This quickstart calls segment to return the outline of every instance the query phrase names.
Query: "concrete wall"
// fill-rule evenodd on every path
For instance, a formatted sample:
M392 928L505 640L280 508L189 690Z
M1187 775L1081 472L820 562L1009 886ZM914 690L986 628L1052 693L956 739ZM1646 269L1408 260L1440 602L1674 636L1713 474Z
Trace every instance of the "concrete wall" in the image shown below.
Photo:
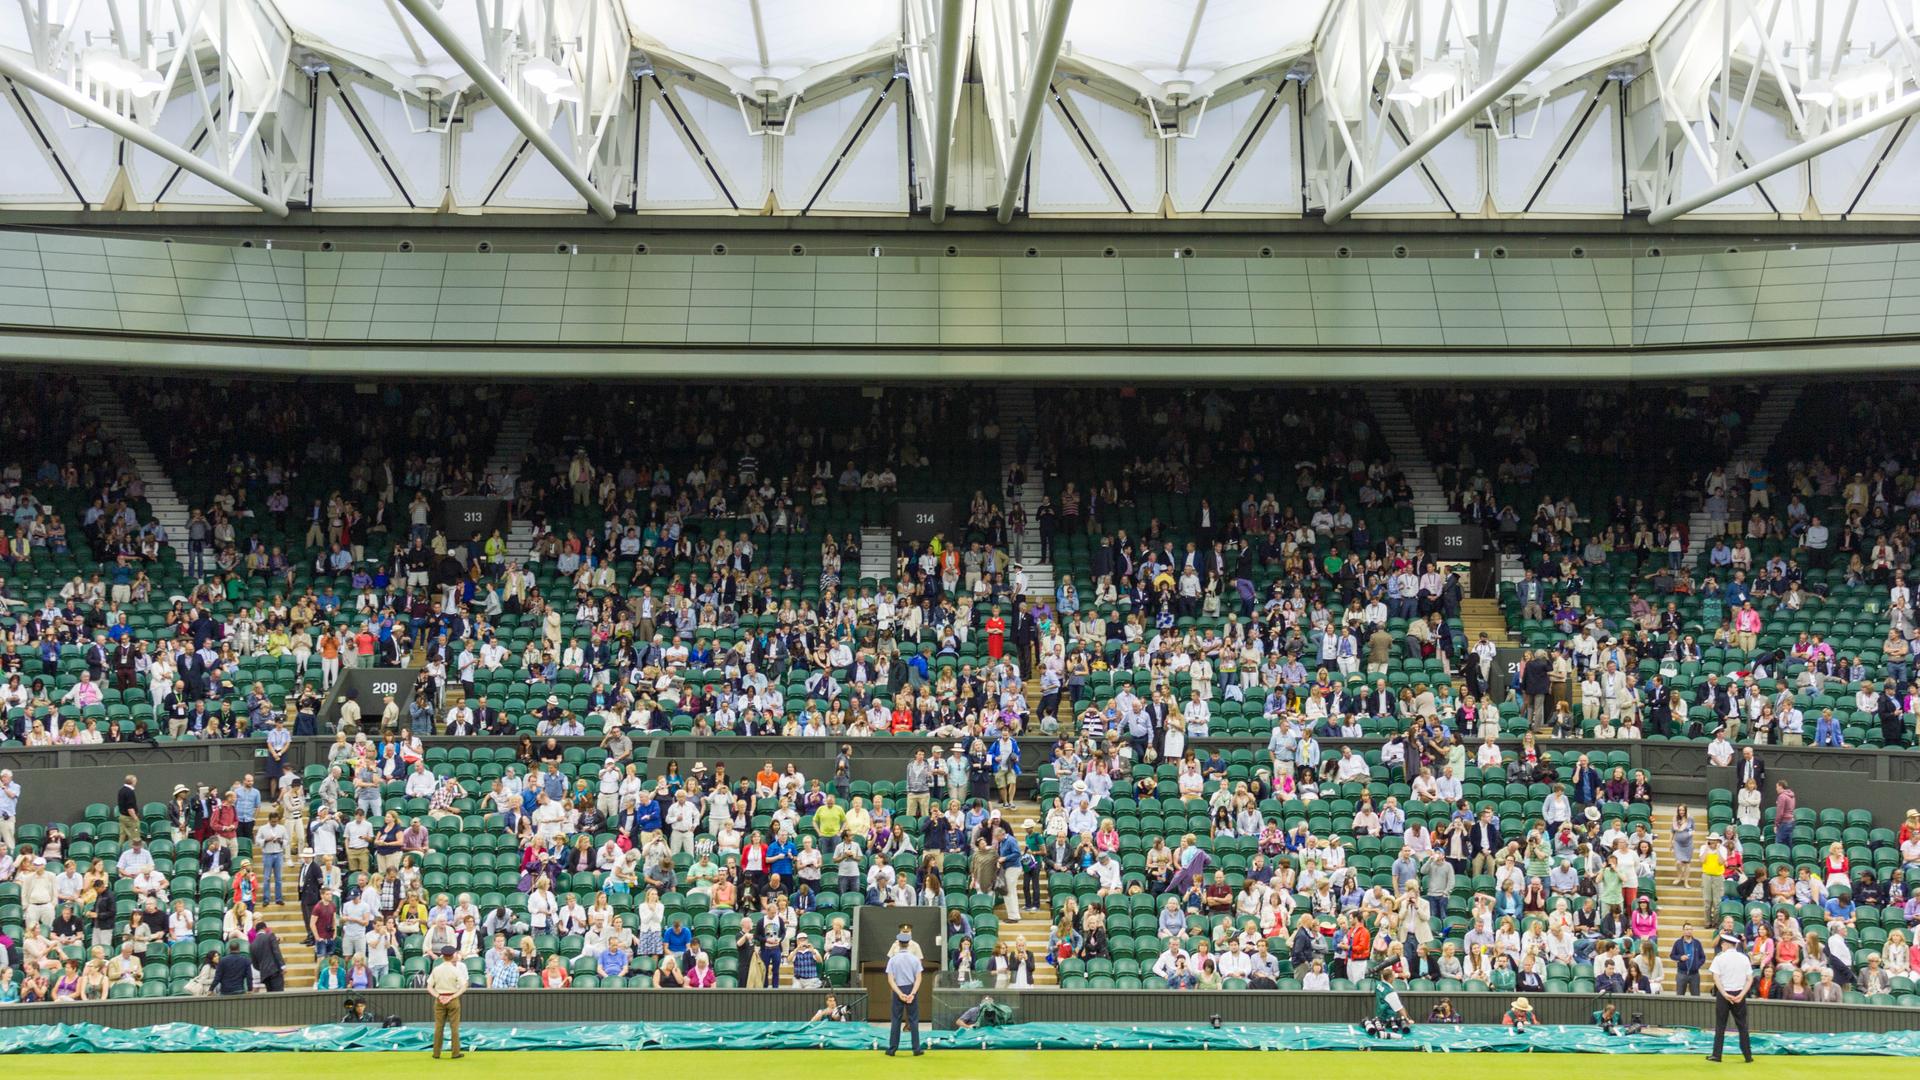
M23 821L73 821L90 802L111 802L124 774L138 774L144 801L165 801L174 783L214 783L225 787L258 766L259 745L247 740L163 744L156 748L14 749L0 754L0 768L12 768L22 786ZM688 775L697 761L712 768L723 761L734 779L752 775L769 759L778 769L793 761L808 778L831 779L834 755L842 742L854 746L853 775L857 781L899 781L916 749L944 751L950 742L917 738L823 739L778 738L756 739L658 737L645 741L650 769L658 775L673 761ZM1892 825L1920 801L1920 753L1803 747L1763 749L1770 779L1785 778L1797 789L1802 806L1870 809L1877 821ZM1660 797L1675 796L1702 805L1710 788L1733 788L1731 771L1708 767L1703 744L1562 742L1553 744L1559 749L1626 751L1634 768L1646 768ZM296 739L290 757L297 770L308 761L324 762L330 739ZM1052 739L1030 738L1020 740L1030 786L1035 766L1048 760ZM1265 749L1259 740L1212 739L1189 743L1204 754L1209 747ZM512 746L514 739L470 738L463 745ZM1379 747L1380 740L1351 740L1357 752ZM1328 740L1324 744L1332 754L1348 741ZM574 745L593 746L594 740L569 740Z

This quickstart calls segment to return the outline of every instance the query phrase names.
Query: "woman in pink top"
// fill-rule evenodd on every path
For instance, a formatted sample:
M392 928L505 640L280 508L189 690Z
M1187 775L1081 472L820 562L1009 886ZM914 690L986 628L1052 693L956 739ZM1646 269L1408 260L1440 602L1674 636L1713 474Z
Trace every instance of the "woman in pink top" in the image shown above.
M692 967L684 973L685 987L691 989L706 989L715 987L715 973L709 963L706 953L701 952Z
M1655 939L1658 933L1657 918L1649 898L1643 896L1638 898L1630 918L1630 932L1636 939Z

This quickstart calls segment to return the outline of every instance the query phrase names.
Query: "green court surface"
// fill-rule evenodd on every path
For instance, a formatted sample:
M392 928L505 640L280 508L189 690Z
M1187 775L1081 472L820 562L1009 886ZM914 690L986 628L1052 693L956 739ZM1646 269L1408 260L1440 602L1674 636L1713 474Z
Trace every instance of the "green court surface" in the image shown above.
M251 1080L312 1077L316 1070L350 1071L355 1080L450 1077L520 1080L530 1075L585 1080L634 1077L636 1068L677 1076L778 1076L780 1070L802 1070L840 1080L890 1080L904 1076L954 1080L1003 1076L1032 1080L1082 1080L1099 1072L1145 1076L1205 1076L1206 1070L1279 1068L1282 1052L1299 1059L1288 1065L1311 1070L1315 1080L1375 1080L1384 1075L1417 1075L1422 1080L1537 1080L1546 1072L1589 1069L1630 1070L1637 1080L1726 1077L1730 1080L1859 1080L1862 1076L1920 1078L1920 1060L1853 1057L1778 1057L1743 1066L1735 1055L1719 1066L1700 1058L1650 1055L1573 1057L1512 1054L1422 1054L1415 1058L1396 1052L1124 1051L943 1051L914 1059L904 1050L891 1060L876 1052L800 1050L783 1051L500 1052L471 1054L460 1060L431 1061L426 1053L368 1052L321 1062L312 1054L155 1054L131 1061L128 1055L39 1055L6 1063L37 1080L98 1080L103 1071L154 1080L196 1080L238 1072Z

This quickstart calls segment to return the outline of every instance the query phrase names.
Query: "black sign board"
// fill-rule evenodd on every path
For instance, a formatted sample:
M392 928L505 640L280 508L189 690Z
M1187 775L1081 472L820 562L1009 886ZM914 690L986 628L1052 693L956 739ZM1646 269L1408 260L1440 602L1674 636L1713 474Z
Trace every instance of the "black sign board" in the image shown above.
M902 500L896 506L895 526L896 540L902 543L924 543L937 534L945 534L949 540L957 539L955 504L949 501L912 501Z
M417 674L416 669L400 667L375 667L371 668L344 668L322 702L320 721L324 727L337 723L341 705L350 698L357 702L362 711L362 727L377 728L387 695L391 695L404 711L412 700Z
M438 508L439 527L450 546L467 543L477 532L483 541L497 529L505 536L510 527L507 501L497 498L460 496L443 498Z
M1485 551L1485 534L1481 527L1474 525L1428 525L1423 528L1421 540L1423 549L1428 556L1447 562L1471 561L1481 558Z

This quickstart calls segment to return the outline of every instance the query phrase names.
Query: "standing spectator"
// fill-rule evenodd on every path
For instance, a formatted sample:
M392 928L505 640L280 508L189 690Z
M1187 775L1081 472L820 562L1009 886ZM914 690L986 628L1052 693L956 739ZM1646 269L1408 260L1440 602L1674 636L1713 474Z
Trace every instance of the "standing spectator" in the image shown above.
M263 920L256 924L256 929L249 947L252 966L265 989L269 992L277 993L285 990L284 979L285 964L279 940L270 923Z
M16 820L21 792L21 785L14 780L12 771L8 769L0 769L0 842L6 849L11 850L15 844Z
M905 813L907 817L925 819L929 814L933 772L925 750L916 750L914 757L906 768L906 796Z
M117 794L118 822L118 842L124 845L141 837L141 826L140 809L136 790L137 778L130 773L125 778Z
M229 942L227 954L220 959L215 970L215 984L218 995L236 995L251 991L253 980L253 966L247 953L243 951L244 940L238 937Z
M1780 845L1789 846L1793 843L1794 825L1794 815L1797 809L1797 795L1784 778L1776 782L1775 827L1775 842Z
M794 977L794 987L801 989L819 989L822 985L821 972L821 958L811 941L808 933L802 932L797 935L797 944L791 960Z
M1694 927L1687 923L1670 951L1670 959L1674 961L1676 974L1676 993L1689 996L1699 996L1701 990L1700 973L1706 963L1704 949L1694 935Z
M269 812L266 822L257 827L254 838L256 849L260 852L262 867L262 902L277 905L284 904L283 882L288 831L280 821L280 810L276 807Z

